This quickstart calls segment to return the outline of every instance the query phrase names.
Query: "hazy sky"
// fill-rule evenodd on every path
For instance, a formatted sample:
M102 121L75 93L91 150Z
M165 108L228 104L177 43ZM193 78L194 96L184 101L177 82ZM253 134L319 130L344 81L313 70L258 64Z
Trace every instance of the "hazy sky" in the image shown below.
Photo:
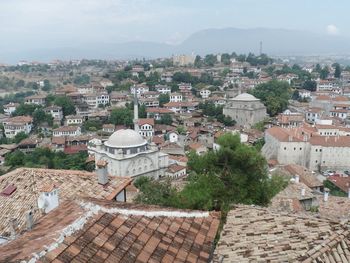
M121 42L137 40L154 41L160 41L170 43L177 43L183 40L192 33L201 29L229 27L250 28L257 27L280 28L304 30L327 34L350 36L350 26L348 15L350 8L350 1L346 0L215 0L0 0L0 29L1 35L0 48L7 50L47 47L72 46L88 42Z

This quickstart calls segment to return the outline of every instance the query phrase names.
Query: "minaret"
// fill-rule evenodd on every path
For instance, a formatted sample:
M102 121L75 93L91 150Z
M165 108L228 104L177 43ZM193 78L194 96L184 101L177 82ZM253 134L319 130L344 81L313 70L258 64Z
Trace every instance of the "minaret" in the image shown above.
M133 119L134 125L134 130L138 133L139 133L138 118L138 105L137 92L137 88L135 85L134 90L134 121Z

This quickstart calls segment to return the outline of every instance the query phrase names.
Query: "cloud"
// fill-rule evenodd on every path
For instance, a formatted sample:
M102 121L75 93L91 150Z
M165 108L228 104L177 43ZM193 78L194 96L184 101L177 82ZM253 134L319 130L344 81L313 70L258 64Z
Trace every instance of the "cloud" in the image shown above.
M339 30L335 25L331 24L329 24L328 26L327 24L326 30L329 35L337 35L339 34Z

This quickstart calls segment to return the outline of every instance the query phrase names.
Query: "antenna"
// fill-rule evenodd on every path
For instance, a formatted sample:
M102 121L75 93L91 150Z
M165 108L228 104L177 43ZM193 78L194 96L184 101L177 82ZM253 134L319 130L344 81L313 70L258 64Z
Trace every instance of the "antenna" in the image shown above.
M264 42L260 41L260 47L259 51L260 57L262 55L263 49L263 43Z

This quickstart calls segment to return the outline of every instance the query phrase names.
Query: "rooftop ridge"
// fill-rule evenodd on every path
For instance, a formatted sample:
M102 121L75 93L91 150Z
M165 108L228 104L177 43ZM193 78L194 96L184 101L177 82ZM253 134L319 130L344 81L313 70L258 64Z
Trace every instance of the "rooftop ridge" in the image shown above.
M168 217L189 218L193 217L194 218L198 218L209 217L209 214L210 215L208 211L204 212L200 211L187 212L181 211L169 211L165 210L155 211L147 211L140 209L131 209L119 208L113 207L115 208L109 208L89 202L80 202L80 204L84 209L94 211L114 214L118 213L127 216L136 216L155 217L159 216Z

